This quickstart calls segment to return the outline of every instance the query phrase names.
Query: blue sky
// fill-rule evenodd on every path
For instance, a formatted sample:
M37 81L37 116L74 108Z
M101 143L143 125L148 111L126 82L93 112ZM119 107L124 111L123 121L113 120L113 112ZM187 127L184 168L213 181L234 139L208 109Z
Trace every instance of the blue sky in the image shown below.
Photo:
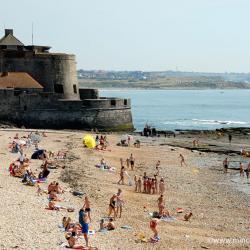
M77 68L90 69L119 70L169 70L219 72L250 72L250 0L70 0L44 0L40 1L32 0L15 0L1 3L0 14L0 34L3 34L3 28L13 28L16 36L27 45L31 43L31 25L34 21L34 44L53 46L51 51L72 53L77 56Z

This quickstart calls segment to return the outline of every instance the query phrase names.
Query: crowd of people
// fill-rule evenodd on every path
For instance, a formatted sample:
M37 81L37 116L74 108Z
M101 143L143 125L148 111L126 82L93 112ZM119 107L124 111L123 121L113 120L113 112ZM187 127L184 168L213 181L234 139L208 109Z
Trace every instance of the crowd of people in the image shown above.
M45 193L48 197L48 205L46 209L55 211L66 210L72 213L75 209L71 207L64 207L57 204L63 201L62 195L66 192L58 182L54 181L50 182L46 190L43 190L39 184L41 182L46 182L54 165L58 165L55 160L66 158L67 151L60 151L56 154L50 151L43 149L39 149L39 143L42 137L48 136L43 133L41 137L37 132L36 136L30 134L25 138L20 138L17 133L9 146L11 152L19 155L10 165L9 170L11 175L22 178L22 182L26 184L37 186L37 195L41 196ZM161 163L159 159L155 165L151 174L144 173L140 175L134 175L133 182L128 171L134 172L137 168L136 164L137 160L134 154L130 153L125 159L120 158L120 166L119 179L117 184L121 185L125 185L125 178L128 177L128 186L133 186L135 193L143 193L149 195L158 195L155 205L157 209L157 215L150 219L149 226L153 233L152 241L156 242L160 240L159 233L157 227L160 218L171 216L166 207L165 195L166 189L165 179L161 175ZM71 217L65 215L62 219L62 223L68 246L73 249L86 249L89 245L89 239L90 225L93 221L92 210L92 205L88 195L84 195L82 206L79 211L79 216L78 220L74 222ZM122 188L118 188L117 192L109 198L107 219L104 214L100 220L100 225L99 232L108 231L116 229L115 221L122 216L125 203L123 196ZM34 144L35 150L30 159L38 159L42 161L40 172L35 174L30 167L30 160L24 152L26 147L30 147ZM106 135L96 135L95 141L96 143L96 148L102 150L106 149L108 142ZM245 169L243 164L239 163L240 175L249 178L250 168L250 163ZM96 165L100 168L109 170L113 169L106 162L102 156L100 163ZM179 153L180 167L187 166L184 156ZM226 157L223 163L224 172L227 172L229 167L229 161ZM79 236L84 236L86 247L78 243ZM184 220L188 221L192 215L191 211L190 213L184 216ZM194 145L198 146L198 141L194 141Z

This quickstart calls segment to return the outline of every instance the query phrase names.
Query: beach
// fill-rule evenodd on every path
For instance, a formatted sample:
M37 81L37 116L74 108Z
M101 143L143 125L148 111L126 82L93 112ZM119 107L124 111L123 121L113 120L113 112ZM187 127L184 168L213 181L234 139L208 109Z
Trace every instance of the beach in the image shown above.
M223 153L205 152L184 148L183 143L191 145L194 137L187 136L183 138L153 138L141 137L135 134L133 138L141 141L141 148L115 146L121 140L121 134L107 134L109 145L105 151L83 148L83 135L90 132L76 131L48 131L39 144L39 148L55 152L62 150L68 150L66 159L57 161L66 168L51 169L47 184L42 182L41 187L45 190L51 181L59 181L65 191L61 205L75 208L75 212L71 213L64 210L58 211L50 211L45 209L48 203L47 195L38 196L36 192L37 188L23 185L20 180L9 175L8 166L18 155L9 152L8 146L17 131L1 131L1 142L0 149L2 159L0 181L0 193L3 204L0 208L0 217L2 224L0 231L2 238L0 245L0 249L64 249L66 241L63 231L60 227L63 216L70 216L74 221L78 221L78 212L83 204L83 197L72 196L72 191L81 191L89 196L92 207L90 229L95 230L95 234L90 236L90 245L99 249L229 249L248 249L250 245L249 231L250 227L250 196L243 190L249 190L250 179L247 184L246 177L239 179L239 172L229 169L227 174L223 173L222 162L226 156L236 166L241 159L238 154L227 155ZM120 166L120 158L127 159L132 152L135 158L135 170L127 169L128 175L133 179L135 175L142 177L144 172L153 177L156 161L161 160L160 177L164 177L166 189L164 195L167 209L173 218L170 222L162 221L158 222L158 229L161 240L155 244L140 241L139 235L144 235L148 239L153 235L149 227L150 213L158 210L157 201L159 194L153 194L136 193L133 186L128 186L128 178L125 176L125 185L118 185ZM104 233L98 232L100 219L107 215L111 196L117 192L118 188L122 189L124 204L122 217L115 220L116 230ZM198 139L200 144L219 143L221 147L228 147L227 137L220 138L204 136ZM107 164L117 169L113 172L100 169L94 166L99 163L103 156ZM38 172L42 160L31 160L30 167L34 172ZM230 148L242 148L240 140L234 138ZM23 150L29 159L34 150L34 146ZM184 214L190 212L194 213L189 222L183 220ZM184 156L187 166L180 167L180 153ZM18 130L19 136L27 136L28 132L24 130ZM184 213L177 213L175 208L182 208ZM235 184L235 177L244 189ZM80 243L84 245L84 240L81 236ZM242 147L249 144L247 139ZM246 164L250 158L244 158Z

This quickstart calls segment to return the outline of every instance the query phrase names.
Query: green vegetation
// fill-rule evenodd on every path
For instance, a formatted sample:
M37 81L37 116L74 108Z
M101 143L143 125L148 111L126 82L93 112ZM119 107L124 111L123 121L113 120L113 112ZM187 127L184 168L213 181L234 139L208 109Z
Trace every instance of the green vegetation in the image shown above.
M153 79L142 80L132 79L111 80L103 79L79 79L79 83L80 87L89 88L128 88L151 89L243 89L250 89L250 84L248 83L228 81L224 80L219 77L205 77L199 76L197 77L164 77Z

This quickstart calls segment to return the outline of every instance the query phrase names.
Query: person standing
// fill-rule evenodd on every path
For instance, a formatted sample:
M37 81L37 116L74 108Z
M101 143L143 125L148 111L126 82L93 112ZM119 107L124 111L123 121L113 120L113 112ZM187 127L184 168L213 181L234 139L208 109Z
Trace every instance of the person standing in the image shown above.
M230 134L228 135L229 143L231 144L232 139L232 135Z
M243 176L244 178L244 170L243 165L240 161L239 169L240 167L240 176Z
M130 158L130 162L131 170L134 170L135 160L135 159L132 153L131 152Z
M229 164L228 158L225 158L223 162L224 173L227 173L228 172L228 168Z
M120 184L124 185L124 178L125 172L125 168L126 167L122 166L120 172L120 181L119 179L118 184L122 183Z
M116 214L118 218L118 214L119 214L119 218L121 218L122 210L124 202L123 198L122 197L122 191L119 187L117 194L116 195L116 206L117 210L116 208Z
M246 175L247 179L249 179L250 169L250 163L249 163L245 171L246 171Z
M181 168L183 165L187 166L187 164L186 164L184 156L181 154L180 153L179 157L181 160L180 165L181 163Z
M88 234L89 228L88 217L87 213L85 213L83 209L80 209L79 214L79 222L82 228L82 233L84 237L86 245L87 248L88 246Z

